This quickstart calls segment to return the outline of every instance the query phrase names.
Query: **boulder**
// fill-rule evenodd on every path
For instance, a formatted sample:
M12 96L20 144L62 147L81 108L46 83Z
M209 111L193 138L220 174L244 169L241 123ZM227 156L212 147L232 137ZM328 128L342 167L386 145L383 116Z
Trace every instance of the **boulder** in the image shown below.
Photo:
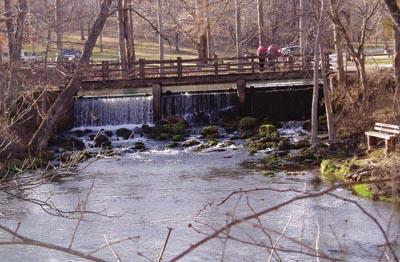
M172 149L173 148L177 148L181 146L181 144L177 142L173 142L169 143L166 147Z
M78 130L74 131L74 135L78 137L82 137L87 135L91 133L92 131L88 129L84 129L86 130Z
M174 125L179 124L186 129L186 128L190 127L189 126L186 120L178 116L170 116L166 117L163 121L166 123L164 124L170 124Z
M191 147L201 144L199 141L192 139L193 140L189 140L183 143L182 146L183 147Z
M247 130L251 130L255 129L258 125L258 121L257 119L253 117L248 116L243 118L239 121L239 126L240 130L244 131Z
M142 151L146 150L145 144L142 142L136 142L134 145L134 149L137 150Z
M121 128L117 130L116 133L117 136L122 138L126 140L130 139L130 138L134 137L134 133L130 130L126 128Z
M94 146L94 147L111 148L112 146L110 141L106 135L102 134L98 134L93 138Z
M273 125L267 124L259 127L258 132L261 137L272 138L279 137L279 135L275 126Z
M201 134L204 138L211 139L217 139L221 136L220 135L218 127L214 126L207 126L202 129Z
M185 140L185 137L182 135L174 135L171 140L175 142L180 142Z
M109 137L112 137L113 135L113 131L107 130L109 131L106 131L103 133Z
M144 135L143 129L139 127L135 127L134 130L134 134L136 134L142 136Z
M279 141L278 146L278 150L283 151L289 150L293 148L293 146L288 139L287 140L286 138Z
M141 126L143 127L141 128L144 134L148 134L152 132L152 128L148 125L145 124Z

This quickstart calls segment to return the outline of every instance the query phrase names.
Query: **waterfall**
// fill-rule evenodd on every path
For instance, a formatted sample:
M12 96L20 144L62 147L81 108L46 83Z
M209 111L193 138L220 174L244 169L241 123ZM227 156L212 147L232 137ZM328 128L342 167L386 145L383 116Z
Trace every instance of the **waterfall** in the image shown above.
M153 120L153 98L150 96L133 96L129 97L125 97L103 98L99 97L95 98L80 98L75 101L74 110L75 127L88 126L124 125L127 124L150 124Z
M236 108L237 102L237 97L235 92L220 92L218 93L205 93L165 94L162 98L162 102L163 116L165 117L169 115L177 115L186 119L190 123L214 123L219 121L219 114L223 111Z

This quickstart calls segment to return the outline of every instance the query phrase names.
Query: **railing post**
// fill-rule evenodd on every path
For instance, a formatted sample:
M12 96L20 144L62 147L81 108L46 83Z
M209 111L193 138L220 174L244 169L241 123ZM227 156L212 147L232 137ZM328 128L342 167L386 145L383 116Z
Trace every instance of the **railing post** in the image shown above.
M255 74L255 58L252 54L251 56L251 70L252 74Z
M237 83L237 94L239 102L239 105L240 113L244 113L245 112L246 94L246 81L244 80L238 80Z
M182 63L182 59L181 57L177 57L177 75L178 79L181 79L182 77L183 72Z
M153 121L156 122L162 119L162 85L160 84L153 84L152 88L153 100Z
M219 74L218 61L218 56L216 55L214 55L214 67L215 75L217 76Z
M108 79L109 73L109 62L107 61L102 61L102 80L105 81Z
M144 81L145 77L145 59L139 59L139 77L141 81Z

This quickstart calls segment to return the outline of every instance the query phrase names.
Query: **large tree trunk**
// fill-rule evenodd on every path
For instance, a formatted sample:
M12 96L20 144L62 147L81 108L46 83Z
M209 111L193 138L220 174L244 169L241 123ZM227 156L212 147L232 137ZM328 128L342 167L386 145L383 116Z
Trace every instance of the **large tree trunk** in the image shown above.
M263 0L257 0L258 21L258 34L259 46L265 46L266 44L265 28L264 19L264 15Z
M39 154L47 148L47 142L57 121L72 104L74 95L76 94L80 87L81 81L81 75L89 64L91 56L97 40L102 31L108 17L111 4L114 0L104 0L102 4L100 12L96 20L93 25L84 48L83 52L78 64L77 69L72 78L65 89L63 90L49 110L31 139L28 145L30 151Z
M15 15L13 11L13 4L11 0L4 0L4 8L6 20L7 36L9 52L9 78L6 91L5 98L4 109L13 102L16 98L19 91L19 87L17 79L17 74L19 70L19 65L21 57L24 27L26 15L28 8L26 0L18 0L18 14Z
M396 85L394 97L393 102L393 107L394 117L396 118L396 122L399 123L400 121L400 30L399 28L395 26L394 29L394 49L395 47L394 54L394 73L396 81Z
M394 38L395 42L394 49L395 47L394 54L395 52L394 63L394 73L396 81L396 86L394 98L393 107L394 117L396 118L396 122L400 124L400 111L399 113L400 105L400 9L396 0L385 0L385 3L391 15L392 19L394 23Z

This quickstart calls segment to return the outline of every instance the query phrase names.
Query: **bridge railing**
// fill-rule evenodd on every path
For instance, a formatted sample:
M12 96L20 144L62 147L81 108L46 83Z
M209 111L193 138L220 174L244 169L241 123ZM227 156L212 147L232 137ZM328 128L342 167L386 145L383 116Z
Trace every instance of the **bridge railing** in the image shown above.
M260 64L257 56L237 57L219 57L217 56L203 60L195 59L183 59L179 57L173 60L151 60L141 59L130 64L122 65L121 63L112 61L92 62L85 71L83 80L86 81L128 80L135 79L142 80L158 78L174 78L178 79L190 77L207 76L214 77L222 75L237 74L257 74L261 72L290 72L311 69L313 62L313 57L309 56L306 57L296 56L285 56L274 59L267 59L264 64L264 70L260 71ZM328 68L330 68L330 60L326 59Z
M260 72L260 64L256 56L242 57L221 57L215 56L215 57L203 60L195 59L183 59L179 57L173 60L151 60L141 59L131 64L123 65L118 62L107 61L91 63L88 67L83 80L88 81L127 80L136 79L144 81L147 79L161 78L174 78L178 79L190 77L206 76L213 77L231 74L255 74ZM285 72L298 71L312 68L313 58L309 56L305 57L296 55L292 56L279 57L275 59L267 59L264 64L264 70L261 72ZM330 68L330 60L326 59L328 68Z

